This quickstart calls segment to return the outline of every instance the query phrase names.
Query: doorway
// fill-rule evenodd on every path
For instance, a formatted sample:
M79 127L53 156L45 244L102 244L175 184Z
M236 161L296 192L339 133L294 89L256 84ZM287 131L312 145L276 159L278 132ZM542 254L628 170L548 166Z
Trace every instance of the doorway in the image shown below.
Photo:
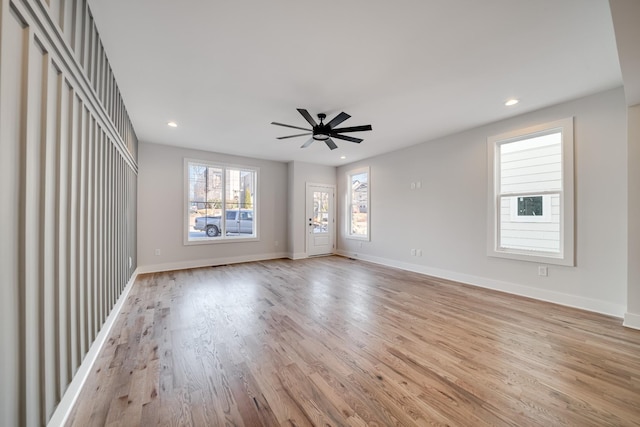
M311 256L331 254L334 252L335 232L335 186L307 183L306 192L306 202L307 250L307 255Z

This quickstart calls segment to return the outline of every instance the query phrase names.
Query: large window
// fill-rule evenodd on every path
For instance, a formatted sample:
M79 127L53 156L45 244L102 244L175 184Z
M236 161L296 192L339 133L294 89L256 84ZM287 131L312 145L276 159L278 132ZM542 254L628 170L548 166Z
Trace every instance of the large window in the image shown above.
M563 265L574 265L573 218L573 118L555 122L488 138L489 196L488 255Z
M347 209L347 236L351 238L369 240L370 220L370 208L369 197L370 193L369 180L369 167L348 172L347 177L348 194Z
M253 168L222 165L187 159L185 163L186 181L186 218L185 243L199 243L253 239L257 238L257 194L258 170Z

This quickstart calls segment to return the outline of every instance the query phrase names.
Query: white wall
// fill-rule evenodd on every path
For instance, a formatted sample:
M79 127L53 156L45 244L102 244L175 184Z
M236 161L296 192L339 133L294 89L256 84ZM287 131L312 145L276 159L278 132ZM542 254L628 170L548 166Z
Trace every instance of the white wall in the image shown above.
M336 184L336 167L318 165L302 162L293 161L288 164L288 184L289 202L288 211L289 215L288 220L288 256L293 259L307 258L306 241L307 222L306 219L306 184L310 183L332 185Z
M138 258L140 271L147 272L275 258L286 256L287 229L286 225L287 187L287 167L285 163L193 150L148 143L139 143ZM187 207L184 201L184 157L226 163L259 167L258 198L258 215L259 241L218 243L202 245L183 245L184 217ZM161 255L155 256L155 249L160 249Z
M371 241L362 243L347 239L344 234L344 225L339 226L338 248L340 253L465 282L615 315L620 317L625 313L627 294L627 241L626 110L623 91L619 88L404 149L338 168L338 220L344 223L345 175L348 170L367 165L371 166ZM564 118L575 115L576 231L576 267L548 266L548 277L537 276L538 264L514 260L493 258L486 255L487 175L487 137L521 128ZM410 190L410 182L422 181L422 189ZM412 248L422 250L422 257L409 255Z

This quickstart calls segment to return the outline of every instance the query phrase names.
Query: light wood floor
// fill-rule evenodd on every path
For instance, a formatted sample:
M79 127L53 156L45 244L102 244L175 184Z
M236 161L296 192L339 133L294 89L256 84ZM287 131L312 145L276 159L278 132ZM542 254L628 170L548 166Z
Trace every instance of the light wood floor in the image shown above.
M338 257L329 257L296 261L278 260L146 275L137 280L73 412L69 425L278 426L376 426L414 425L499 426L613 426L640 425L640 332L621 327L622 320Z

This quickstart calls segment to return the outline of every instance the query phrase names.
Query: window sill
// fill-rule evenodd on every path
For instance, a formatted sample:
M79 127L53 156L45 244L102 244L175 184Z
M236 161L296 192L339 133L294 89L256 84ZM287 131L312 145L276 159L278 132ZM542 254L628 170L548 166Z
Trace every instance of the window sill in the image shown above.
M344 238L351 240L364 241L370 241L370 237L368 236L360 236L348 235Z
M183 242L185 246L200 245L217 244L236 243L253 242L257 242L261 240L257 236L237 237L227 237L223 239L209 238L204 238L201 240L192 240Z
M542 253L525 251L505 250L490 250L487 255L493 257L511 259L542 264L548 264L574 267L575 265L574 259L560 254L555 255L550 253Z

